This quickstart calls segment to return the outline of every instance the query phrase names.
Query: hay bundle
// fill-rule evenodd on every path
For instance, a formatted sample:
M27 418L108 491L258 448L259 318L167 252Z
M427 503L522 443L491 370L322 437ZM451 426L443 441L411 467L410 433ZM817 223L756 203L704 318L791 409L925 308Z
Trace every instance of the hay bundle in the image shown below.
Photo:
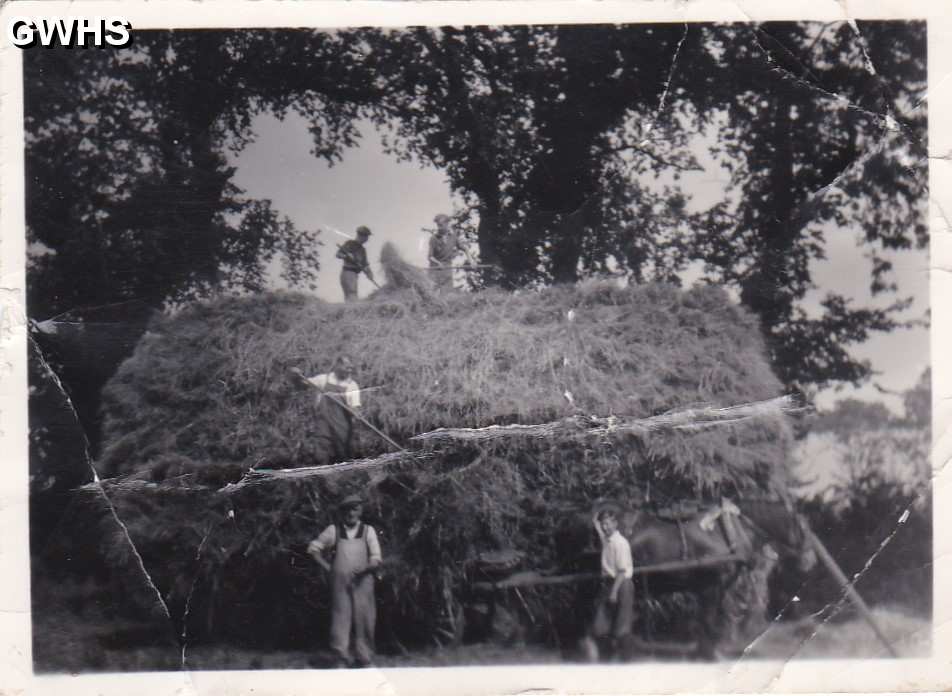
M360 385L376 387L365 395L364 416L399 442L436 428L545 423L584 414L640 418L704 404L735 405L777 397L782 387L769 368L754 319L715 288L699 287L686 292L662 284L623 289L613 284L593 283L517 295L500 291L451 295L435 305L414 288L384 289L367 302L335 306L299 295L277 294L199 304L157 323L106 389L103 469L122 478L109 484L118 507L143 520L129 525L146 558L172 553L189 558L199 589L189 583L193 621L202 622L207 635L248 636L239 626L253 622L254 607L266 607L273 620L277 602L290 621L282 635L297 635L296 620L313 627L326 612L326 592L303 548L331 518L334 502L352 490L369 498L368 513L383 535L387 554L401 565L382 590L382 632L396 631L403 642L436 634L453 618L452 597L458 594L472 562L482 553L510 549L527 554L530 566L543 567L561 562L555 532L566 515L602 496L634 503L648 488L661 501L785 486L789 427L780 416L726 421L713 428L606 432L594 437L571 431L548 437L430 442L424 456L396 458L384 468L350 467L333 476L268 478L222 490L241 470L264 463L303 466L313 463L313 396L287 377L290 367L321 373L341 352L353 356ZM162 548L157 529L166 525L191 528L193 544ZM364 428L357 446L359 456L376 456L387 447ZM185 505L172 489L186 484L207 502ZM180 582L157 568L157 584L165 590ZM142 495L156 498L152 505L135 503ZM564 607L546 602L555 618Z
M424 270L415 267L403 260L392 243L386 242L382 248L380 256L380 261L385 273L388 286L393 289L409 289L414 291L422 298L428 300L434 300L434 283Z

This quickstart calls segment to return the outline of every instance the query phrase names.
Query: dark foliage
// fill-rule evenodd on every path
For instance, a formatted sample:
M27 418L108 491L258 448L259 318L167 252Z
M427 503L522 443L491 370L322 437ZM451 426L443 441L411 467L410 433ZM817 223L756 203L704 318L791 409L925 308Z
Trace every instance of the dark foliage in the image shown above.
M873 332L897 328L902 300L887 308L858 307L836 294L826 297L820 317L806 314L800 304L812 286L811 262L823 258L828 235L852 228L863 230L859 248L872 259L874 292L894 292L887 252L925 245L925 24L913 21L826 24L466 27L344 31L138 32L134 49L116 53L52 50L30 54L25 62L29 234L35 250L30 266L30 312L40 316L77 306L139 298L154 306L229 288L259 290L269 261L283 258L288 282L309 285L317 268L316 234L295 229L265 202L244 199L223 156L253 140L252 118L263 111L302 113L310 123L315 155L334 162L356 139L355 119L370 116L385 132L390 152L441 167L468 204L459 221L478 221L472 232L483 260L497 266L482 281L513 287L567 281L616 270L636 281L674 278L692 259L705 262L707 279L733 285L762 323L773 362L785 383L806 385L866 379L870 368L849 351ZM690 193L678 182L685 172L696 169L698 148L710 148L731 177L723 199L698 215L689 212Z
M911 496L899 486L880 480L868 482L864 495L856 498L848 508L837 510L821 499L808 501L805 510L817 535L821 538L849 578L860 572L856 588L869 604L900 605L924 617L932 617L933 583L933 510L931 489L927 488ZM811 589L806 598L826 598L822 604L814 599L806 609L818 611L840 597L836 584L826 576L811 577ZM908 519L902 518L908 510Z

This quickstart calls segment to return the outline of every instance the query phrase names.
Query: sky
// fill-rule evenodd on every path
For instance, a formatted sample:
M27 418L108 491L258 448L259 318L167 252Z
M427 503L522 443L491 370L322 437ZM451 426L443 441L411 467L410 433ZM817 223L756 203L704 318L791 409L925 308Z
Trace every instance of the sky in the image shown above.
M434 168L399 161L384 152L373 126L368 123L361 123L361 145L345 151L343 161L332 166L310 154L311 138L304 119L292 112L282 122L270 116L258 117L253 127L259 138L232 160L237 169L234 180L251 198L269 198L280 213L287 216L301 229L321 229L322 248L317 295L329 302L343 302L343 295L339 281L341 262L334 258L337 245L354 236L358 225L367 225L373 232L366 246L372 269L379 280L384 276L379 265L380 250L386 241L394 242L405 261L420 266L426 266L428 235L424 228L434 228L433 217L440 212L452 213L453 196L443 174ZM359 282L359 296L364 297L375 289L364 276Z
M381 245L390 240L406 261L418 266L426 266L426 244L435 214L453 211L454 197L442 171L412 162L400 162L385 152L371 123L362 123L359 146L345 150L342 161L332 166L310 154L311 140L304 118L291 113L282 122L269 115L258 116L253 126L258 138L231 160L236 170L234 182L250 197L270 199L278 211L290 218L300 229L322 229L321 267L316 295L332 303L344 300L339 282L340 262L334 258L335 246L354 234L357 225L367 225L373 232L366 249L377 279L384 277L378 262ZM804 301L806 309L819 308L819 301L829 290L854 298L858 306L869 303L870 265L857 245L859 233L856 229L827 229L827 259L815 262L812 269L817 288ZM878 335L853 350L855 355L870 360L877 373L874 383L894 393L912 387L930 362L928 329L919 328ZM928 251L897 252L891 256L901 294L916 298L906 317L923 318L929 306ZM700 206L715 199L723 190L727 177L708 161L709 169L683 181ZM894 410L901 410L901 400L868 384L858 389L825 390L816 401L821 408L830 408L838 398L852 397L883 401ZM359 294L366 297L374 288L364 276L360 279ZM882 306L893 301L895 297L876 298Z

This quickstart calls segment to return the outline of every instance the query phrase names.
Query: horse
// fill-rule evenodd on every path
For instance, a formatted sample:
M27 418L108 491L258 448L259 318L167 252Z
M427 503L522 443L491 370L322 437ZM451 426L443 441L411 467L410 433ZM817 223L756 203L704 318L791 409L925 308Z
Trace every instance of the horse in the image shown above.
M687 591L697 595L700 605L697 653L702 658L715 659L720 639L738 631L737 623L751 624L751 612L759 612L761 620L766 611L767 580L777 563L795 561L801 572L808 572L816 564L816 556L809 544L804 520L782 501L748 500L735 505L726 500L719 506L680 518L665 518L646 510L616 507L620 533L630 541L635 566L685 562L684 568L650 574L652 593ZM733 624L725 621L725 600L729 588L735 588L733 599L735 613L747 614ZM589 568L593 567L599 551L585 551L576 558L576 569L580 560ZM691 561L713 561L704 566L690 567ZM583 642L583 648L591 657L593 644ZM587 515L587 527L591 528L591 517ZM737 595L753 595L753 609L749 597Z

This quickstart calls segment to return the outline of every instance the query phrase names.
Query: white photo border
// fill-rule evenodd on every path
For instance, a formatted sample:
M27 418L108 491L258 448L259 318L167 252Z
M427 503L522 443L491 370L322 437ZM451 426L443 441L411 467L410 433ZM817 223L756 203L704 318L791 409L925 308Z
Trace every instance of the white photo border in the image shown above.
M138 694L309 695L314 693L455 694L554 693L559 694L908 692L952 689L952 470L945 465L952 459L952 243L952 224L943 211L952 211L952 13L944 0L800 0L796 2L769 0L640 0L600 2L565 0L442 2L330 1L288 2L219 0L200 2L47 2L9 2L0 8L0 272L0 449L4 474L0 478L0 682L4 693ZM924 19L928 22L931 284L934 468L934 596L932 658L926 659L880 660L800 660L784 662L749 660L711 664L658 663L592 667L583 666L412 668L341 671L282 670L33 676L32 666L29 582L25 274L25 227L22 50L11 46L5 28L11 16L118 16L128 19L134 30L161 28L317 27L500 24L691 22L743 22L777 20Z

